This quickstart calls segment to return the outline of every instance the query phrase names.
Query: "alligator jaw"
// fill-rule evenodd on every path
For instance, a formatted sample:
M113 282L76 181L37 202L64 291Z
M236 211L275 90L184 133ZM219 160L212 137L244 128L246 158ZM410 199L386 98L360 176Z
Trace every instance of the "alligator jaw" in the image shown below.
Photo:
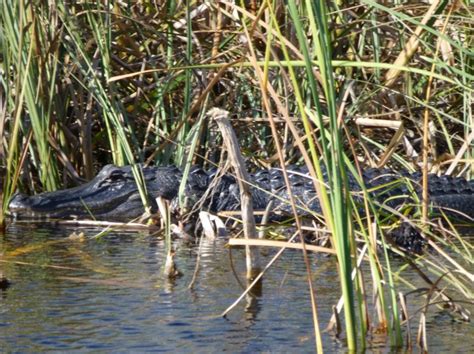
M64 190L64 200L61 200L61 195L57 193L51 196L51 193L44 193L33 196L27 196L20 194L16 194L12 199L9 205L9 214L15 219L33 219L37 220L58 219L67 219L71 220L80 219L121 220L134 218L140 216L143 211L143 206L138 191L127 191L121 194L115 194L112 199L105 190L93 197L83 198L71 198L71 194L68 190ZM97 202L95 198L104 202L100 206Z
M42 200L36 196L28 196L20 193L16 193L12 198L9 204L8 214L15 219L39 219L60 218L59 211L58 209L50 209L44 208L44 204Z
M9 213L13 218L30 219L103 219L112 220L129 218L130 219L140 216L143 211L143 206L135 183L129 168L118 168L112 165L108 165L102 169L98 175L91 181L81 186L53 192L47 192L32 196L28 196L18 193L14 195L9 205Z

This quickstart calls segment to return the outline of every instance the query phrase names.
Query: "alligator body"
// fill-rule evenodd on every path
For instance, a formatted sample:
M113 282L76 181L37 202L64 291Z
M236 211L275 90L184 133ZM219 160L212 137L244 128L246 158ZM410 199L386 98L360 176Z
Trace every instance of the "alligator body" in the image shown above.
M78 187L30 196L16 194L10 202L9 211L12 216L17 218L54 219L81 219L94 218L98 220L114 220L127 221L143 214L143 205L130 166L120 167L106 165L92 181ZM199 168L193 168L189 173L184 194L191 206L201 200L200 207L214 212L240 210L239 188L235 179L229 174L219 175L218 171L205 171ZM407 204L419 204L421 174L416 173L412 174L401 174L388 170L369 169L363 172L362 177L367 189L382 210L384 205L392 210ZM458 219L474 221L474 180L468 181L462 178L430 175L428 184L430 203L436 210ZM289 196L281 169L260 170L251 174L254 209L264 211L272 200L270 219L280 219L292 215L292 209L288 202ZM176 201L183 174L177 167L144 167L142 170L152 211L157 211L155 198L160 197L172 201ZM300 216L322 212L315 192L314 184L306 168L288 168L291 190L298 206ZM361 201L363 197L360 185L354 176L349 175L349 187L354 194L356 201Z

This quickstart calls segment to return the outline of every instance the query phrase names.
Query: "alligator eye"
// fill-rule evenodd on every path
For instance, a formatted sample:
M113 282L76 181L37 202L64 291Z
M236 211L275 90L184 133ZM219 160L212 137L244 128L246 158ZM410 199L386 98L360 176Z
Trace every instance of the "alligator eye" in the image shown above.
M105 185L109 185L114 183L118 181L123 181L125 180L123 172L119 170L112 170L103 180L98 183L98 186L99 188Z
M123 174L122 171L116 170L117 171L112 171L107 178L107 180L111 182L124 179L123 178Z

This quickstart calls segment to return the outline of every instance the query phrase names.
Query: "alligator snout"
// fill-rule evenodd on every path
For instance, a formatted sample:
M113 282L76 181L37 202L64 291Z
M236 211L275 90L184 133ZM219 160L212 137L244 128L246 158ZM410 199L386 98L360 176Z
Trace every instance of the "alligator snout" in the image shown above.
M12 216L16 217L18 214L28 210L30 207L29 198L30 197L26 195L21 193L15 193L12 197L10 202L9 205L9 212Z
M52 210L50 206L50 200L47 198L42 198L38 196L29 196L22 193L15 193L12 197L8 209L8 214L14 218L47 218L52 216Z
M31 196L19 193L15 194L12 198L9 205L9 214L15 219L91 219L129 221L143 214L144 210L142 201L130 166L118 167L111 165L106 165L93 180L79 186L51 192L46 192ZM160 196L172 200L177 194L180 181L176 172L177 168L165 168L158 170L154 168L142 168L143 176L150 196L149 201L153 211L157 208L153 198Z

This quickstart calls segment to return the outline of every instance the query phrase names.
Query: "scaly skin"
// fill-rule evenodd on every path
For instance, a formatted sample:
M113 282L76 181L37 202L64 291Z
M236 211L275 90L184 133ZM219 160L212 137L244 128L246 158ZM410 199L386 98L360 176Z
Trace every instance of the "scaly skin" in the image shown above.
M10 215L17 218L54 219L83 219L114 220L127 221L143 214L143 206L131 170L130 166L120 167L106 165L92 181L78 187L30 196L16 194L12 199L9 206ZM369 169L363 172L363 179L367 189L378 204L395 209L406 203L417 204L420 193L420 174L399 174L389 170ZM215 212L240 209L240 201L238 185L233 177L227 174L215 181L216 171L205 171L199 168L193 168L188 178L185 194L192 203L197 202L210 187L202 207ZM439 177L432 175L429 178L429 188L430 202L437 210L441 209L449 215L463 220L474 221L474 181L446 176ZM269 202L273 200L271 219L280 219L292 215L291 206L283 200L288 200L288 192L280 169L258 170L251 175L254 186L252 190L255 210L265 210ZM147 167L142 169L153 212L157 210L155 198L159 196L172 201L177 198L182 173L177 167ZM304 168L293 167L288 171L293 195L296 199L300 215L308 215L322 212L312 181ZM349 186L357 202L362 198L361 189L354 176L349 176Z

